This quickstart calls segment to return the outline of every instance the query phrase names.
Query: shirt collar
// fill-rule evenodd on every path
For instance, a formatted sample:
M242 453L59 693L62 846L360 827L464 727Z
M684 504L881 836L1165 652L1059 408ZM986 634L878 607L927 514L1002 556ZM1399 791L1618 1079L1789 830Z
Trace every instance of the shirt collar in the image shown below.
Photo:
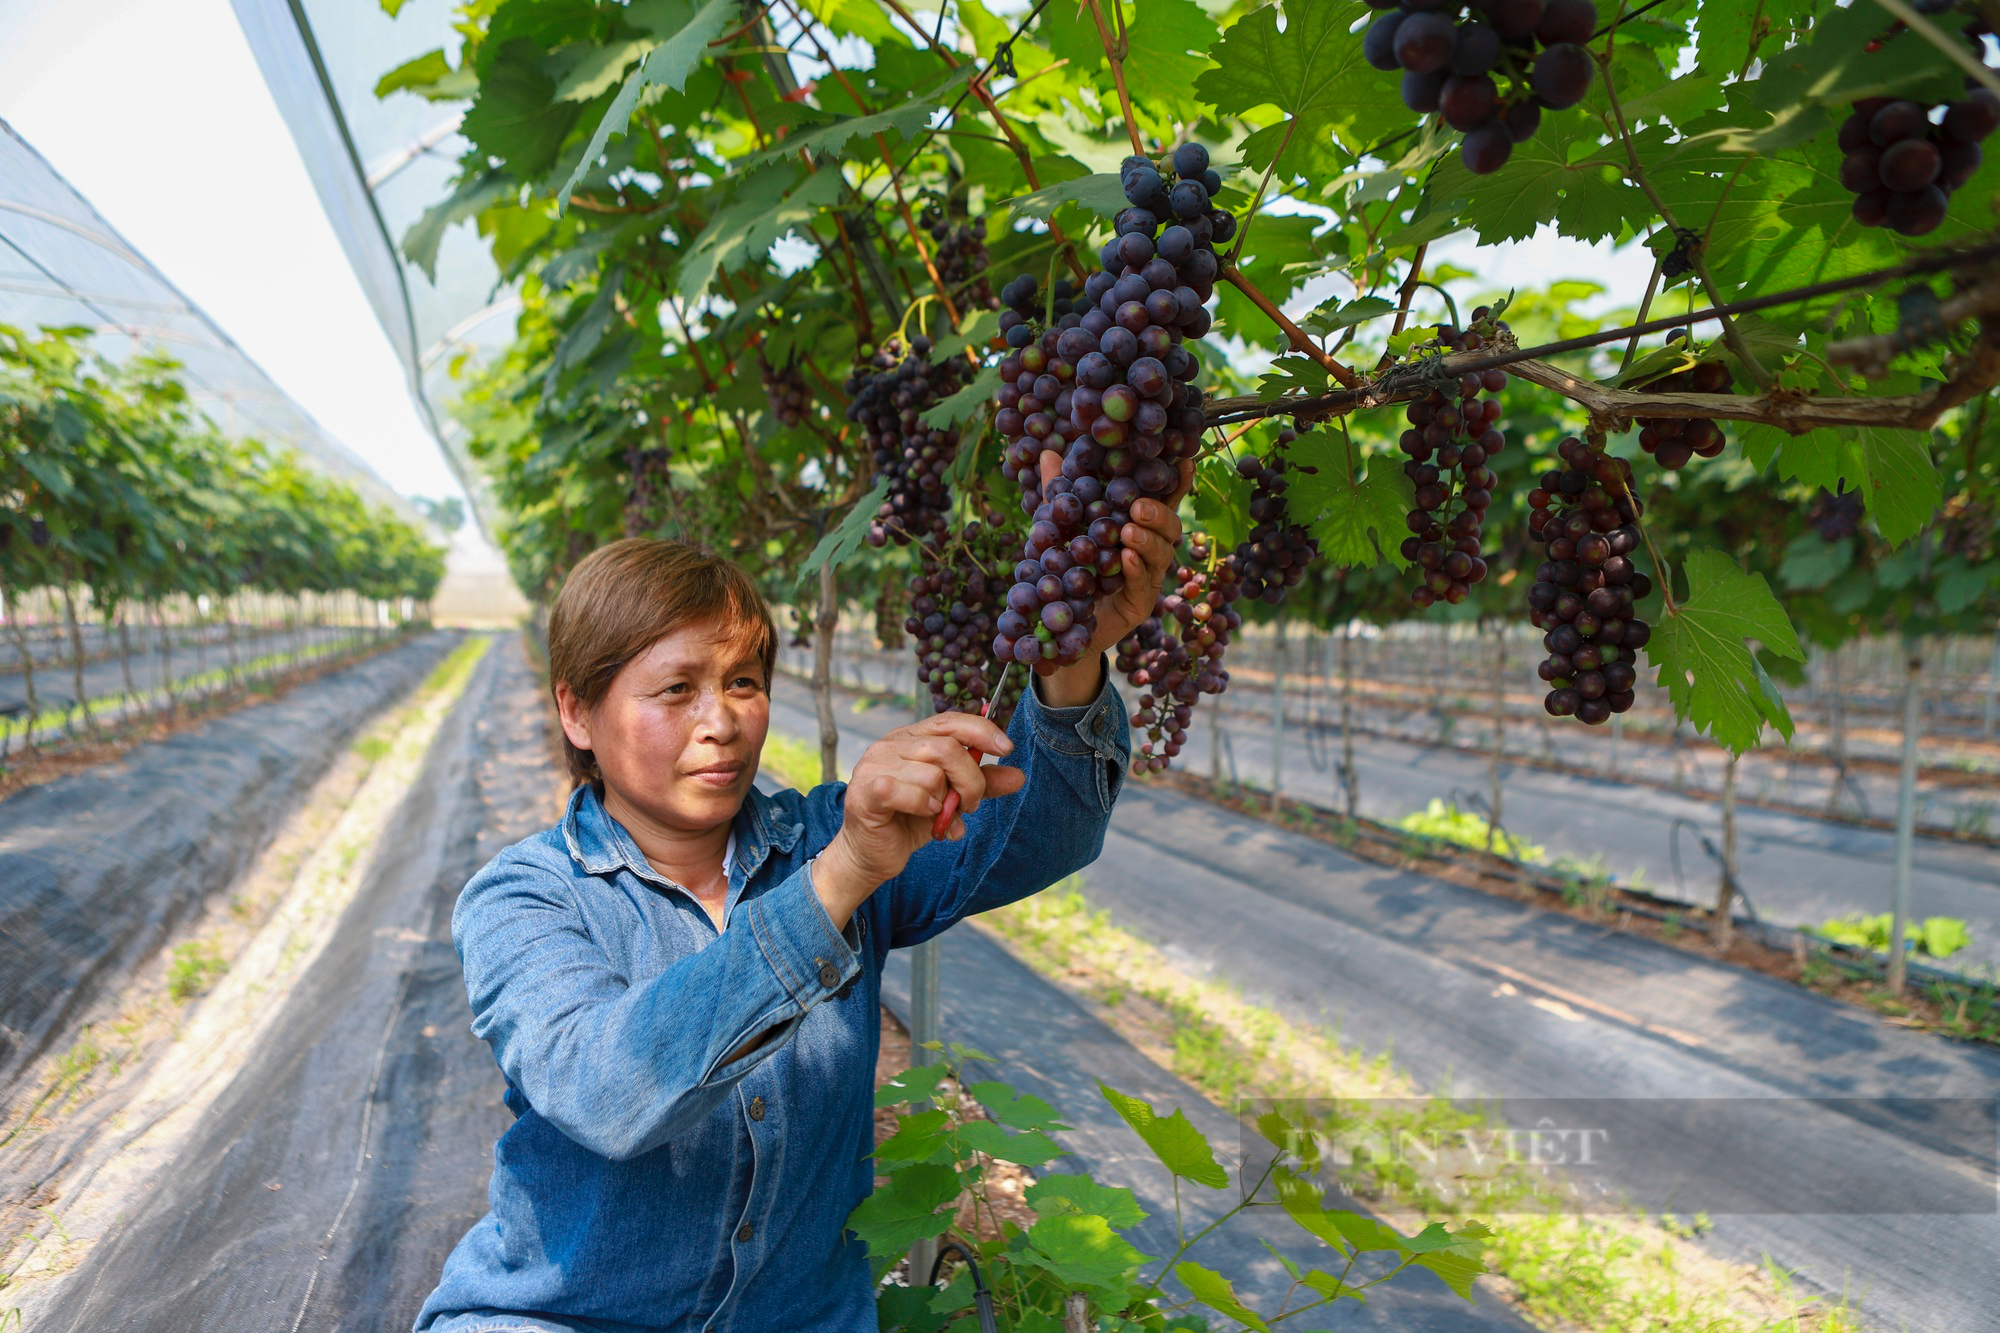
M627 830L605 810L593 784L585 783L573 792L560 825L570 856L587 874L604 875L622 868L656 885L669 883L648 862ZM753 785L733 820L726 858L732 890L738 888L760 869L772 850L789 853L803 832L804 824Z

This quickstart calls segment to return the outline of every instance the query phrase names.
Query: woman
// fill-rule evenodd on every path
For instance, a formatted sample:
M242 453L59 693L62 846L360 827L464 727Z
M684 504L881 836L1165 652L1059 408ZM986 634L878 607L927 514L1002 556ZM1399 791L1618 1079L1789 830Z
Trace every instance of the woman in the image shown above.
M496 1146L488 1213L457 1245L415 1324L420 1333L668 1333L874 1333L877 1323L864 1246L842 1227L871 1186L873 1077L879 1038L879 978L888 949L916 945L961 919L1035 893L1095 859L1129 758L1126 720L1102 653L1149 614L1181 532L1170 505L1138 500L1123 533L1125 586L1099 603L1096 639L1079 663L1033 679L1006 731L972 714L946 713L894 731L867 749L847 782L766 796L752 786L767 729L777 633L753 582L732 562L677 543L627 539L594 552L567 579L549 619L550 675L576 789L559 826L505 850L467 884L452 919L477 1034L492 1045L516 1120ZM944 842L931 841L933 819L950 790L962 801ZM983 768L966 747L1002 758Z

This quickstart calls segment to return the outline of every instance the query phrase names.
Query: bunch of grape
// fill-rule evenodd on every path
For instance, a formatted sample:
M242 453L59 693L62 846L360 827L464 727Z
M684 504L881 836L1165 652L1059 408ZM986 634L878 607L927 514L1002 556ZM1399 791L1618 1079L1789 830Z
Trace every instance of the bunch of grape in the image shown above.
M1468 172L1489 174L1506 164L1514 145L1531 137L1539 127L1542 109L1562 110L1580 101L1597 73L1594 58L1586 47L1599 21L1592 0L1368 0L1370 7L1388 11L1373 21L1364 38L1364 56L1377 70L1403 70L1402 97L1410 111L1438 114L1448 126L1464 134L1460 155Z
M2000 126L2000 98L1968 76L1966 96L1932 108L1906 99L1874 98L1858 101L1838 132L1838 145L1844 156L1840 173L1842 185L1856 196L1852 215L1865 226L1886 227L1912 238L1929 233L1943 221L1950 195L1971 178L1983 162L1980 144ZM1976 16L1963 33L1983 59L1987 23Z
M1864 508L1861 492L1846 490L1843 483L1836 483L1842 487L1838 492L1831 492L1822 487L1818 491L1808 511L1807 518L1823 541L1833 543L1851 537L1858 531Z
M1159 596L1153 614L1117 645L1114 665L1140 693L1130 722L1145 733L1133 760L1133 772L1162 772L1183 747L1195 704L1201 694L1220 694L1226 687L1229 673L1220 665L1232 632L1241 626L1242 616L1231 604L1242 594L1239 565L1233 557L1226 557L1207 568L1211 552L1210 538L1196 532L1188 538L1188 562L1175 569L1173 587Z
M990 690L989 678L999 673L989 669L989 643L999 614L1015 540L999 526L1000 514L988 512L986 522L970 521L942 554L926 548L918 571L907 584L914 601L903 628L915 639L919 680L930 687L934 711L978 711ZM995 701L996 720L1005 725L998 713L1005 699Z
M922 214L922 223L935 243L934 261L945 284L962 307L997 309L1000 303L994 294L987 273L990 264L983 219L962 221L955 226L942 210L933 205Z
M1665 469L1680 470L1692 457L1715 458L1728 442L1720 427L1710 418L1657 418L1635 417L1640 448ZM1733 378L1727 366L1721 361L1710 360L1644 385L1641 391L1651 393L1676 392L1722 393L1733 392Z
M1247 513L1254 525L1246 540L1231 555L1244 595L1256 598L1275 606L1302 578L1310 562L1319 555L1319 545L1302 526L1290 521L1284 496L1288 483L1284 475L1289 465L1283 452L1297 437L1297 431L1287 427L1277 436L1276 447L1267 460L1248 454L1237 461L1237 472L1254 485Z
M912 338L909 353L903 356L898 339L892 338L848 378L844 386L851 399L846 417L863 428L878 475L891 478L890 491L866 534L870 546L883 547L891 538L901 545L916 541L939 547L949 532L947 513L951 501L943 479L958 450L958 429L937 429L920 422L920 413L959 390L964 362L955 356L935 365L928 359L932 344L927 337Z
M759 351L760 376L771 412L783 426L792 427L801 424L812 401L811 394L804 377L795 361L788 361L783 369L775 369Z
M1093 636L1095 599L1122 586L1120 533L1136 498L1168 496L1179 484L1179 462L1198 455L1203 427L1198 357L1182 343L1205 335L1211 320L1205 306L1221 268L1212 247L1235 234L1234 216L1209 204L1220 182L1200 144L1177 148L1173 165L1180 179L1169 188L1157 166L1143 157L1127 158L1123 176L1128 201L1100 255L1103 270L1088 277L1080 294L1059 283L1052 308L1037 299L1036 278L1023 274L1003 290L1002 330L1011 351L1002 361L996 426L1008 441L1002 468L1019 486L1032 523L993 649L1044 672L1077 660ZM1059 459L1059 473L1043 486L1042 458Z
M1631 557L1642 542L1636 523L1642 508L1631 493L1631 466L1572 436L1561 442L1558 452L1566 467L1544 473L1530 497L1530 537L1547 545L1528 595L1531 623L1545 631L1544 645L1551 655L1537 666L1537 675L1550 686L1544 707L1553 717L1574 716L1593 726L1629 709L1634 701L1636 651L1650 639L1650 626L1634 614L1635 603L1651 592L1651 580L1637 570Z
M1508 378L1503 370L1493 369L1459 376L1454 382L1410 403L1399 447L1409 456L1403 470L1413 483L1415 507L1406 514L1411 535L1402 542L1401 555L1421 568L1423 581L1410 593L1413 604L1426 609L1441 599L1453 604L1463 601L1471 586L1487 576L1480 535L1496 479L1487 462L1503 450L1507 441L1499 422L1502 407L1498 396ZM1478 330L1492 320L1489 308L1480 306L1473 313L1475 328L1462 331L1439 325L1437 346L1444 351L1476 351L1487 341Z
M622 513L622 529L625 536L634 537L645 535L651 528L656 505L668 485L668 470L672 453L666 448L644 448L634 444L626 450L627 494Z

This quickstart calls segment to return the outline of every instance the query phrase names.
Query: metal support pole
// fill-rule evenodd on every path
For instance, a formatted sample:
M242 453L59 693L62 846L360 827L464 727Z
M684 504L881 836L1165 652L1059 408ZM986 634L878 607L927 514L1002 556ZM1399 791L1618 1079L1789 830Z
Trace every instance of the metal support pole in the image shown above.
M1283 764L1283 742L1285 727L1283 692L1286 647L1284 615L1281 609L1274 618L1272 706L1272 740L1271 809L1274 814L1280 810Z
M1725 951L1731 946L1733 927L1733 900L1737 881L1736 868L1737 834L1736 812L1738 765L1739 756L1731 751L1725 761L1721 808L1722 847L1720 873L1714 917L1714 940L1719 950Z
M1921 685L1922 654L1919 640L1906 640L1906 674L1903 705L1903 740L1899 782L1892 892L1892 921L1887 979L1890 990L1899 994L1904 988L1906 974L1904 952L1913 857L1918 742L1921 717Z
M941 937L933 937L911 948L910 1063L913 1067L932 1062L940 1056L922 1049L925 1042L941 1042ZM909 1281L912 1286L921 1285L928 1276L937 1254L937 1239L927 1238L914 1242L909 1253ZM912 706L916 719L920 721L930 713L924 684L916 679L914 664L912 670ZM1034 689L1031 676L1027 688Z
M1996 712L2000 712L2000 634L1994 634L1989 665L1983 719L1983 733L1986 740L1990 741L1994 738L1996 722Z

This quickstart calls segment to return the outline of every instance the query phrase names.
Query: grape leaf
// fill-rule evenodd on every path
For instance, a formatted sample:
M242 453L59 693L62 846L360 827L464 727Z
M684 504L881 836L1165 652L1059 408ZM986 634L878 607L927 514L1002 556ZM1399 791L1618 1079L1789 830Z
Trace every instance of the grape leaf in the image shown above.
M1396 303L1380 297L1364 296L1343 302L1336 298L1317 308L1301 322L1309 330L1323 335L1385 315L1394 313L1397 308Z
M1413 1262L1432 1271L1456 1294L1469 1303L1474 1301L1472 1285L1476 1278L1487 1271L1486 1264L1475 1254L1456 1249L1442 1249L1415 1255Z
M1542 224L1555 222L1564 235L1591 242L1617 236L1626 225L1644 226L1654 218L1643 192L1623 180L1609 149L1598 146L1597 132L1578 117L1551 117L1533 138L1516 146L1506 165L1492 175L1473 177L1456 154L1441 161L1430 179L1431 212L1448 212L1476 230L1482 243L1528 239Z
M950 1211L939 1211L958 1197L962 1186L955 1168L941 1164L920 1164L903 1168L890 1175L889 1183L862 1200L848 1217L847 1224L867 1246L871 1263L878 1281L915 1241L943 1233L953 1221Z
M1353 0L1310 0L1285 6L1286 28L1278 30L1278 5L1255 9L1232 25L1211 52L1218 63L1195 82L1196 95L1226 115L1240 115L1271 105L1299 122L1294 136L1312 140L1331 132L1353 154L1406 127L1409 117L1394 80L1364 62L1360 35L1347 30L1371 10ZM1246 142L1244 164L1257 169L1268 166L1279 142L1279 135L1263 134L1255 154Z
M1885 427L1821 428L1793 437L1774 427L1758 424L1741 427L1738 437L1745 454L1759 469L1774 465L1778 476L1835 491L1843 484L1862 493L1869 515L1885 541L1898 546L1922 530L1942 501L1942 480L1931 457L1929 432Z
M981 1119L968 1122L961 1128L959 1136L962 1143L974 1150L999 1160L1032 1167L1040 1166L1064 1154L1062 1150L1041 1130L1028 1130L1012 1134L995 1122Z
M1168 116L1191 106L1190 88L1209 63L1206 53L1216 43L1217 25L1195 0L1145 0L1142 10L1127 16L1124 26L1129 50L1123 61L1128 92L1136 102L1153 103ZM1098 29L1088 10L1076 4L1055 3L1044 9L1037 29L1057 58L1068 60L1080 71L1099 71L1107 63ZM1108 5L1102 8L1107 26L1115 22ZM1191 114L1178 117L1192 121Z
M1371 567L1387 562L1401 569L1407 566L1400 553L1400 541L1407 532L1405 518L1413 503L1412 484L1389 454L1377 454L1367 459L1363 475L1355 477L1356 450L1351 438L1343 440L1326 431L1309 433L1292 447L1295 460L1318 468L1317 474L1291 470L1286 498L1293 521L1303 524L1320 544L1323 557L1337 565Z
M1646 648L1648 659L1658 667L1658 683L1667 690L1678 714L1739 755L1757 744L1763 724L1768 721L1789 740L1794 724L1781 700L1767 694L1745 640L1753 637L1774 654L1801 661L1804 656L1791 625L1761 575L1743 572L1729 556L1709 548L1691 552L1682 563L1689 594L1676 608L1661 617Z
M868 494L857 500L838 526L827 531L801 565L797 575L796 588L803 589L823 564L832 563L836 570L850 560L863 543L870 523L888 494L891 479L885 474Z
M1228 1173L1216 1160L1209 1142L1179 1109L1163 1119L1144 1101L1118 1092L1099 1081L1100 1092L1126 1122L1147 1144L1173 1175L1217 1189L1226 1188L1229 1182Z
M943 429L969 420L999 391L1001 379L997 365L985 369L969 384L922 412L918 420L935 429Z
M874 1153L878 1171L885 1171L892 1167L931 1160L947 1145L949 1115L945 1110L938 1109L910 1114L901 1118L895 1133L875 1146Z
M1249 497L1249 483L1239 475L1226 454L1212 454L1198 464L1191 498L1197 527L1206 532L1214 539L1220 552L1229 552L1247 536L1246 516Z
M1027 1232L1028 1248L1021 1253L1021 1261L1043 1268L1066 1281L1085 1286L1109 1286L1139 1266L1157 1257L1144 1254L1113 1231L1105 1218L1091 1214L1065 1213L1040 1219Z
M1031 193L1003 201L1001 205L1022 216L1046 221L1063 204L1077 204L1103 217L1112 217L1129 205L1118 175L1108 173L1098 173L1048 185Z
M1139 1203L1131 1190L1124 1187L1104 1185L1087 1176L1052 1173L1035 1181L1024 1193L1024 1200L1043 1218L1070 1212L1077 1212L1104 1217L1113 1227L1122 1229L1137 1226L1150 1215Z
M517 179L536 177L552 166L581 109L575 104L553 102L555 84L539 68L542 51L524 38L505 41L488 67L484 61L477 95L460 124L460 132L485 155L502 160Z
M1270 1325L1256 1312L1239 1300L1230 1281L1218 1273L1192 1261L1186 1261L1175 1266L1174 1272L1195 1299L1260 1333L1269 1333Z
M913 139L949 100L957 86L967 80L972 72L970 65L963 65L892 107L866 115L841 117L801 134L788 135L782 142L740 159L740 166L746 167L789 157L803 151L818 155L840 155L854 140L892 131L906 139Z
M1790 590L1810 590L1823 588L1851 566L1855 552L1855 543L1847 540L1828 542L1811 531L1798 537L1787 547L1779 569L1779 579Z
M1761 50L1765 66L1751 91L1766 108L1775 109L1800 101L1843 108L1855 101L1878 96L1903 96L1928 104L1958 95L1962 85L1962 72L1940 51L1915 32L1897 31L1894 18L1875 4L1863 3L1844 8L1828 8L1817 17L1809 40L1786 50ZM1894 32L1879 44L1875 40Z
M967 1086L966 1090L1001 1123L1017 1129L1064 1130L1071 1128L1060 1121L1058 1112L1044 1100L1031 1094L1022 1094L1007 1084L995 1081L986 1081Z
M737 8L730 0L707 0L678 31L655 47L636 71L631 74L599 122L576 165L557 195L557 211L565 210L572 192L595 163L612 134L623 134L646 88L657 85L679 91L706 53L707 44L718 35ZM570 107L572 121L576 109Z
M712 216L691 248L682 257L676 279L677 291L684 300L695 301L705 294L716 273L763 257L788 231L805 224L837 198L843 182L839 168L830 166L812 173L792 188L797 169L788 164L775 164L749 175L739 186L734 199Z

